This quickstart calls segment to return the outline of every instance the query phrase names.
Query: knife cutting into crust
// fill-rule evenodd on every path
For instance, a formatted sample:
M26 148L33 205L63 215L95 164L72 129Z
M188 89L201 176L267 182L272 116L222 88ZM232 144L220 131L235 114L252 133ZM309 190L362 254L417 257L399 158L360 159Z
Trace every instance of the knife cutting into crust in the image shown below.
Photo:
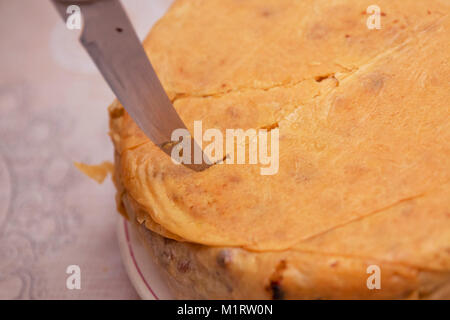
M83 26L80 41L121 103L133 119L150 140L170 156L173 148L177 143L170 140L175 129L187 129L164 90L148 58L134 29L119 0L52 0L59 13L65 21L68 16L66 11L69 5L76 5L80 7L83 21ZM196 171L202 171L210 166L209 162L198 145L190 135L189 138L193 147L190 164L182 164ZM202 163L196 165L193 160L195 153L202 153Z

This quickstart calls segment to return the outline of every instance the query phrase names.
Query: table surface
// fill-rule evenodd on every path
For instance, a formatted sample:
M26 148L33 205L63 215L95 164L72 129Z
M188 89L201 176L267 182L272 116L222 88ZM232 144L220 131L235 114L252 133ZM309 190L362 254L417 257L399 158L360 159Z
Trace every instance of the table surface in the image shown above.
M0 110L0 299L134 299L139 298L129 281L121 260L116 235L117 212L114 201L115 190L110 179L101 185L84 176L74 167L73 161L96 164L113 159L113 149L108 136L107 106L112 102L114 96L78 42L79 30L68 30L49 1L0 0ZM172 0L122 0L141 40L156 20L166 11ZM69 290L66 286L67 275L66 268L70 265L79 265L81 272L81 290Z

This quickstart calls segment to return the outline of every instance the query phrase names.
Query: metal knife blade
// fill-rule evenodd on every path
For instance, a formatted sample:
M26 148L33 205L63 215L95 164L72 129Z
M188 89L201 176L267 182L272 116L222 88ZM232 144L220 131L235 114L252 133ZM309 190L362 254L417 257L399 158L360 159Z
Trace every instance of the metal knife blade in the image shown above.
M171 151L174 144L170 143L172 132L177 129L186 129L185 125L177 113L162 86L148 58L132 25L119 0L73 0L69 2L80 7L83 20L83 28L80 40L120 102L145 134L166 153L171 157ZM52 0L63 19L67 18L67 11L68 2L64 0ZM195 164L191 160L191 164L184 164L190 168L197 171L205 170L209 166L205 160L200 164ZM199 151L203 153L197 143L192 139L194 150L191 154Z

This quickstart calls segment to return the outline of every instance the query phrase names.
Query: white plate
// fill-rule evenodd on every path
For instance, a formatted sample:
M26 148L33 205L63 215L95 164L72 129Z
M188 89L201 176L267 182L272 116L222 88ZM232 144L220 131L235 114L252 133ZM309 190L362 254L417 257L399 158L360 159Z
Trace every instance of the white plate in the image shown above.
M145 300L166 300L173 299L166 284L163 281L158 266L154 263L145 247L140 241L138 237L137 231L128 221L121 217L120 218L117 227L117 232L120 250L123 262L129 277L139 296Z

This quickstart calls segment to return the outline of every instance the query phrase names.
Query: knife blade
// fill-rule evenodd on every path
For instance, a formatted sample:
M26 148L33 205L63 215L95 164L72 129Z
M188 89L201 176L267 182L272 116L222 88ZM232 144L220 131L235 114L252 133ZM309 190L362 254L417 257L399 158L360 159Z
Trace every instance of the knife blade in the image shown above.
M64 20L68 17L66 11L69 4L80 6L83 22L83 26L80 41L121 103L136 123L151 141L171 157L171 151L176 144L171 141L172 132L177 129L187 129L173 106L157 76L126 13L119 0L51 0ZM183 164L196 171L202 171L210 166L209 162L196 142L190 134L191 144L193 148L191 153L192 157L190 164ZM198 158L199 151L202 154L201 158L206 160L196 165L193 160L196 153Z

